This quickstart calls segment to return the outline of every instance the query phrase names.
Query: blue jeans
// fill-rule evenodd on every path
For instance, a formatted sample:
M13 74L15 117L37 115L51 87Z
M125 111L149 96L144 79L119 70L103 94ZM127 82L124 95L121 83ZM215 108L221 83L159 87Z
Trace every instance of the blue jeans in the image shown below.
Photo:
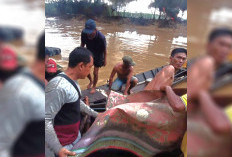
M111 89L115 91L117 91L121 90L122 87L125 83L126 85L127 79L122 79L116 78L116 79L113 83ZM131 83L136 79L137 81L137 78L133 76L132 75L130 82Z

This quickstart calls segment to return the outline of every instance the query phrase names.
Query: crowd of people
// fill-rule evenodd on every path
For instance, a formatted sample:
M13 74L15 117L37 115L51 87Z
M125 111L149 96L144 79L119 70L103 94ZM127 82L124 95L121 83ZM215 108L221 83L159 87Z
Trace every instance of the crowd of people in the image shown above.
M21 67L17 61L17 57L14 51L0 42L0 76L1 100L0 111L4 111L0 116L0 126L3 126L0 133L1 148L0 156L32 156L61 157L72 156L79 154L86 156L129 156L162 156L181 150L178 155L182 154L186 157L188 148L188 156L193 157L200 155L214 157L221 155L227 157L232 156L231 148L232 144L232 101L229 101L221 107L211 94L213 83L232 72L231 63L227 63L227 58L232 48L232 33L230 29L222 28L213 30L209 36L206 52L202 57L191 60L188 66L188 89L172 89L175 74L180 71L187 58L187 50L183 48L176 48L171 51L169 64L158 68L158 72L142 91L131 94L131 89L138 84L138 80L134 75L134 69L135 63L130 56L124 56L121 62L114 66L109 77L109 94L105 112L99 113L90 108L87 97L84 102L78 80L88 78L90 82L87 88L91 88L90 93L95 94L97 85L99 68L107 64L107 47L105 37L96 27L95 21L90 19L86 23L81 35L81 45L70 52L68 66L65 71L59 70L55 60L50 58L45 46L45 33L40 37L37 48L36 61L28 68ZM96 120L83 136L80 131L82 112ZM93 66L93 80L90 73ZM119 93L125 84L124 92ZM7 121L3 121L4 117L8 117ZM117 79L113 78L117 73Z
M51 154L56 154L60 156L70 155L74 155L73 150L89 146L93 143L86 142L91 138L98 140L106 137L101 137L101 132L97 132L97 130L95 122L100 121L105 117L94 111L80 99L81 95L80 88L76 80L88 77L90 81L88 88L92 87L91 93L95 93L98 76L99 67L106 65L106 42L104 36L96 28L96 23L92 20L88 20L82 33L81 47L78 47L70 53L67 71L61 73L49 82L46 88L46 144ZM109 80L109 89L115 91L120 91L125 83L125 88L123 92L124 97L111 92L108 98L108 109L104 114L116 109L111 106L126 106L130 103L134 103L134 106L139 106L139 103L144 102L148 103L156 100L155 105L164 102L162 94L166 95L165 99L167 104L170 108L177 116L172 117L172 121L177 121L183 125L178 125L170 120L165 129L161 131L161 135L171 127L176 129L168 130L173 133L178 132L173 138L165 143L159 142L160 146L165 145L171 148L173 143L178 143L182 138L181 149L185 156L187 155L186 137L187 103L187 93L176 94L176 91L171 88L176 73L181 69L187 58L187 50L183 48L175 48L170 55L170 63L160 68L158 72L151 82L147 84L143 91L130 95L130 89L134 87L138 83L138 79L133 76L134 72L133 67L135 63L130 56L124 56L121 62L115 65L112 70ZM200 96L202 94L201 89L209 90L212 85L211 79L202 77L211 72L212 68L203 74L196 76L195 67L200 68L200 63L211 67L206 58L211 58L218 69L224 69L229 65L225 62L231 50L232 38L230 30L224 29L218 29L213 31L210 35L207 48L207 54L199 59L195 59L190 62L190 74L193 75L192 79L198 79L198 81L192 81L188 86L190 88L190 99ZM89 115L97 118L92 126L82 139L79 129L80 121L80 117L75 118L72 114L73 110L69 110L67 106L75 104L80 107L76 113L80 116L80 112L85 112ZM228 132L230 124L226 112L218 111L224 117ZM222 76L229 71L216 70L214 78ZM92 66L94 66L94 82L89 73ZM125 126L116 125L115 129L120 128L119 132L125 131ZM154 155L167 151L169 149L161 149L158 151L153 151ZM111 97L122 97L115 101L110 103ZM128 114L125 118L133 115L124 107L125 112ZM162 95L152 94L148 94L156 91L161 91ZM110 118L118 114L116 110L113 114L107 114ZM160 127L153 124L153 132ZM111 126L104 125L102 126L105 130ZM161 114L156 120L163 119ZM114 136L113 130L108 136ZM115 125L114 122L108 122L108 124ZM107 156L105 151L101 156ZM94 138L93 135L98 136L98 139ZM115 73L118 77L114 80ZM203 82L203 78L207 80L207 82ZM88 48L81 48L85 46L86 44ZM97 42L101 46L97 47ZM133 135L133 129L130 133ZM58 123L56 119L60 119ZM80 145L84 143L84 147Z
M96 29L96 22L90 19L86 23L81 35L81 46L76 48L70 53L69 58L68 67L66 71L62 72L57 72L57 66L54 60L51 59L47 59L46 66L46 74L50 77L45 78L48 82L45 89L46 101L46 106L45 110L46 114L45 120L46 144L46 152L48 156L52 156L59 155L57 156L74 155L74 153L70 151L81 139L80 126L80 113L86 113L95 118L100 114L93 110L81 100L81 91L77 80L89 77L90 82L87 88L91 88L90 93L96 93L96 86L98 78L98 74L99 68L106 65L106 41L104 35ZM153 80L146 86L145 91L154 90L160 90L160 88L166 85L170 87L174 79L174 75L181 69L187 58L187 50L183 48L176 48L171 52L170 59L170 64L159 68L159 72ZM113 68L109 80L109 89L115 91L119 92L125 83L125 88L123 92L124 95L130 95L130 89L134 87L138 83L138 79L134 75L133 67L136 64L130 56L124 56L121 63L117 63ZM94 80L90 75L90 70L93 65L94 67L93 73L94 75ZM173 104L174 109L180 107ZM114 80L115 73L118 77ZM87 48L84 48L85 44ZM146 101L145 97L144 101Z

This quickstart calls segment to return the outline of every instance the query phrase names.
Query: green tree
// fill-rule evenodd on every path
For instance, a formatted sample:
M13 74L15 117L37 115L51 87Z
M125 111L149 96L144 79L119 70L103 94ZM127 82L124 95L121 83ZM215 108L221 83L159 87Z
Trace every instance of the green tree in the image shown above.
M124 7L129 3L133 1L136 1L134 0L110 0L108 1L112 3L112 8L111 8L113 13L114 11L118 12L118 10L122 8L123 7Z
M165 16L166 14L165 18L169 17L172 18L177 19L177 16L180 10L184 11L187 10L187 0L156 0L150 4L149 7L158 8L160 13L159 18L160 19L162 12Z

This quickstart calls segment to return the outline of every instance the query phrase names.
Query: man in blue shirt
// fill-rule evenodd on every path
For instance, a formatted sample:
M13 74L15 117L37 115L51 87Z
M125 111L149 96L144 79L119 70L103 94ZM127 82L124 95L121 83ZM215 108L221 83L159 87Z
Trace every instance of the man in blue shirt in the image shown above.
M106 45L106 41L105 37L101 32L96 29L96 24L94 20L90 19L86 21L85 26L85 30L84 28L81 34L81 47L84 47L86 44L87 49L91 51L93 55L94 63L94 69L93 73L94 77L93 81L92 78L90 74L89 73L88 77L90 81L89 85L86 87L89 88L93 87L92 88L90 92L91 93L95 93L96 86L98 79L98 72L100 67L105 66L106 66Z

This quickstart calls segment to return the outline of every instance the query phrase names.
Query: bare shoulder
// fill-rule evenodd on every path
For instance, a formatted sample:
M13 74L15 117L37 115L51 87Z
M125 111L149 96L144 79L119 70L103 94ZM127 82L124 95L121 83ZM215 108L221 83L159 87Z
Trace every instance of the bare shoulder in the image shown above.
M162 71L173 72L175 71L175 69L173 65L169 65L165 66L162 70Z
M117 63L114 67L115 70L119 70L122 66L122 64L121 63Z
M130 68L130 72L133 72L134 68L132 65Z

